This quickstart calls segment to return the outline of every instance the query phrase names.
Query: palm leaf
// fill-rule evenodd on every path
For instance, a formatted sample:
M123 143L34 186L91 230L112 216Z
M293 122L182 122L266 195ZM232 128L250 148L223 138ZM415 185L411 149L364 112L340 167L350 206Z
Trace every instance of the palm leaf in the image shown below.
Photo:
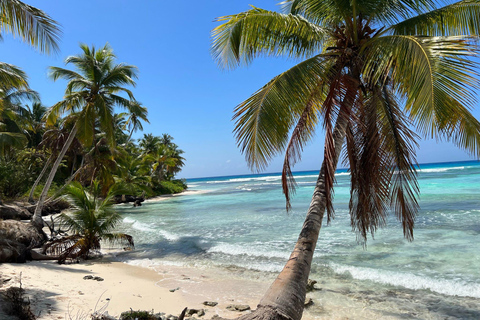
M331 64L329 57L320 55L309 59L297 65L273 79L251 97L236 107L234 117L236 124L234 132L241 150L246 156L247 162L252 169L260 170L266 167L268 161L282 150L287 144L289 130L302 114L309 99L315 98L321 101L316 104L321 104L322 95L316 96L311 94L317 89L318 83L329 81L329 68Z
M476 0L464 0L411 18L394 25L390 29L397 35L414 35L437 36L473 36L478 37L480 34L480 1Z
M254 58L262 55L277 56L284 55L290 57L303 58L318 53L321 49L324 40L328 33L324 28L309 22L300 15L282 14L253 7L251 10L235 15L220 17L216 21L225 22L212 31L212 55L222 67L231 68L241 64L249 64Z
M473 89L477 87L475 64L467 58L473 54L471 45L457 37L444 37L430 38L407 36L387 36L375 40L371 45L371 55L376 57L370 59L373 63L368 64L365 69L365 74L370 75L375 74L371 81L386 81L379 78L385 75L389 76L395 89L406 98L406 108L422 133L431 137L436 136L442 128L441 124L453 102L466 106L472 106L475 98Z
M20 36L24 41L37 48L42 52L50 53L58 51L58 46L59 36L61 32L58 23L52 19L42 11L36 8L17 0L2 0L0 3L0 12L2 12L2 18L0 21L1 28L10 32L14 35Z

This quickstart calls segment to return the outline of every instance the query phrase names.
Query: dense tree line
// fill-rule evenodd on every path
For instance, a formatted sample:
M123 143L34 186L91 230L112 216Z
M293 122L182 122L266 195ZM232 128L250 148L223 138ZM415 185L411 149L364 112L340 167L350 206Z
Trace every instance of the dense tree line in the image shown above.
M67 57L65 61L73 69L50 67L50 76L53 80L66 79L67 83L63 100L50 107L43 106L37 93L29 88L26 75L18 67L2 64L0 71L6 74L0 83L0 199L28 198L31 203L43 195L42 202L55 195L64 186L74 180L87 187L97 180L104 195L114 184L126 194L137 196L152 196L160 194L182 192L186 187L185 182L174 178L184 164L183 151L173 142L174 138L167 134L160 136L146 134L137 141L131 138L134 132L143 129L142 123L148 122L147 108L137 101L129 87L134 87L137 74L136 67L117 62L113 50L107 45L98 49L81 44L81 54ZM114 113L120 107L126 112Z

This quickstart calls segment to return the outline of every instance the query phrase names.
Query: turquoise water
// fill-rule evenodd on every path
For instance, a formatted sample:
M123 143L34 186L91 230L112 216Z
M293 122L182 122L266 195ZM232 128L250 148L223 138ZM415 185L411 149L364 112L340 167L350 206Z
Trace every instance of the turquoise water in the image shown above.
M462 162L421 165L418 179L421 191L419 202L421 208L416 221L413 242L404 240L400 225L393 216L389 218L388 225L375 234L375 239L369 238L365 249L358 244L349 224L348 204L349 198L349 173L342 169L336 174L335 203L336 218L331 224L322 228L316 250L311 277L337 282L324 285L343 285L353 281L360 293L366 290L409 292L418 293L421 298L425 292L437 295L450 303L464 297L480 303L480 238L480 162ZM194 179L188 181L189 190L196 193L177 197L154 203L147 203L138 208L122 207L123 221L122 229L135 237L136 249L127 259L153 259L165 264L207 267L235 268L267 273L280 271L293 248L309 204L318 172L296 172L298 188L289 213L285 211L285 201L281 189L280 174L272 174ZM480 308L473 307L461 318L480 317Z

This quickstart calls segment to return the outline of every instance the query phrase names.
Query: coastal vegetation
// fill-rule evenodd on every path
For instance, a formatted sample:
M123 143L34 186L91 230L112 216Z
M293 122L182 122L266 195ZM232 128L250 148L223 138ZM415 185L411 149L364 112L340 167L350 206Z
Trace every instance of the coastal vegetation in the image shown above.
M10 234L4 241L15 241L14 229L23 235L31 232L30 242L19 243L18 247L30 249L41 244L47 238L42 230L44 223L42 216L65 208L65 201L59 205L58 198L66 192L77 211L77 218L62 217L63 222L75 232L70 237L71 246L65 245L60 256L64 261L67 257L88 257L90 250L98 248L99 240L126 240L127 244L133 245L132 239L111 233L111 229L118 221L118 216L111 209L112 203L135 201L135 205L140 205L144 198L169 193L179 193L187 188L184 180L174 179L184 164L183 151L173 142L174 138L167 134L157 137L147 133L136 144L132 133L143 130L143 123L148 122L146 107L136 100L131 89L135 84L138 71L135 66L117 62L112 48L107 44L99 48L80 44L81 54L66 57L65 64L74 68L49 67L49 76L53 81L66 80L66 87L63 99L52 106L45 106L41 103L40 94L30 89L26 74L18 66L0 62L0 205L7 201L27 200L33 205L24 207L6 206L0 207L0 218L30 219L38 232L33 232L25 224L5 221L2 225L1 235ZM0 8L3 17L0 23L3 29L22 39L43 53L57 52L60 26L42 11L19 1L1 1ZM81 232L80 212L92 212L91 221L85 221ZM12 253L12 260L25 260L25 253ZM83 194L85 207L81 207L74 195ZM100 217L98 222L93 220L97 213ZM117 108L123 108L126 112L118 113Z
M69 232L67 236L48 242L43 249L44 253L48 253L59 256L58 259L59 263L63 263L68 259L74 259L79 257L87 259L92 250L100 250L101 246L101 241L107 242L124 244L128 247L134 247L134 242L132 236L122 233L116 233L112 231L122 219L119 213L115 212L113 198L116 193L115 186L111 187L108 192L106 197L102 197L102 191L98 182L94 181L88 190L78 182L73 182L66 187L65 193L69 202L73 208L71 212L67 213L63 213L59 216L60 228Z
M343 164L350 168L351 186L350 214L352 229L357 232L357 240L365 245L367 237L385 224L388 212L393 212L400 221L406 238L412 241L415 217L418 211L415 151L419 137L411 128L416 128L420 135L450 141L475 156L480 157L480 124L468 110L474 106L478 75L476 66L472 59L478 52L480 2L463 0L440 8L435 1L389 1L367 0L344 1L292 0L282 2L283 13L269 11L254 7L246 12L218 18L222 24L213 30L212 52L221 67L232 68L250 63L258 56L285 56L303 61L273 79L235 109L235 136L252 170L263 170L274 156L285 151L282 182L288 210L295 185L291 168L300 159L303 148L314 136L320 126L325 132L324 159L305 221L294 249L284 268L262 299L256 311L241 319L301 319L304 307L307 282L313 255L326 210L327 223L335 217L332 203L335 171L343 149Z

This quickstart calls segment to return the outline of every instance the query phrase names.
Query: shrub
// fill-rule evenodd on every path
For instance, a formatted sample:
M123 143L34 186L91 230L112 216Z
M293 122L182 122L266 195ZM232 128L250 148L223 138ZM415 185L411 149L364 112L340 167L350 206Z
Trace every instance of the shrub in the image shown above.
M161 181L159 185L155 188L155 192L159 194L173 194L182 192L187 189L186 181L184 180L176 180L168 181L164 180L166 181Z
M152 313L153 312L146 311L142 311L138 310L138 311L137 311L132 310L121 313L120 320L157 320L157 316L156 318Z

